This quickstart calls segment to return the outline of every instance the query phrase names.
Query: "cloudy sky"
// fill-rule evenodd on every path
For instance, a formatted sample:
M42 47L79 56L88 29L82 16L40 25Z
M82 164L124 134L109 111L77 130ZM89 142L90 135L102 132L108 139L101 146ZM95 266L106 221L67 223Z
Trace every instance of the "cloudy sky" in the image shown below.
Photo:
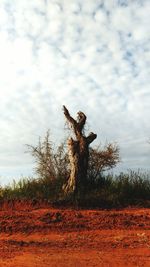
M61 105L66 105L74 117L79 109L87 114L88 120L87 129L98 134L98 139L93 143L117 142L120 147L122 163L118 166L119 170L125 170L132 168L150 169L150 146L148 142L150 135L150 27L150 0L43 0L0 0L0 97L1 101L0 110L0 183L8 183L14 178L33 174L33 160L31 156L25 153L25 144L37 144L39 136L44 136L47 129L51 129L52 139L57 143L64 138L64 118Z

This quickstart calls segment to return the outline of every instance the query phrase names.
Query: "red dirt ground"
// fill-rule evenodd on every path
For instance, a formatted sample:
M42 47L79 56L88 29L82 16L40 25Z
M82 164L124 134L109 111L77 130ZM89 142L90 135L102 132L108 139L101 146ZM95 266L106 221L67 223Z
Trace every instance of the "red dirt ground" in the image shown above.
M94 267L98 266L105 267L128 267L133 266L146 267L150 267L150 209L134 209L132 208L120 210L92 210L56 209L46 206L41 208L20 204L20 206L7 204L2 207L0 211L0 267L59 267L71 267L84 266Z

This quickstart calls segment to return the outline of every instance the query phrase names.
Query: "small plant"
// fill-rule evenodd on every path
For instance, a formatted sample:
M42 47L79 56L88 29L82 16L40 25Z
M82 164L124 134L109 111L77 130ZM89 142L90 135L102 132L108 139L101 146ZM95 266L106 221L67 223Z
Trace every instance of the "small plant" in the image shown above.
M79 195L77 205L87 207L97 207L106 208L119 207L131 205L144 206L150 206L150 175L145 173L135 172L131 171L128 173L121 173L118 175L102 175L99 179L95 180L95 186L94 184L90 187L88 187L84 195ZM72 199L63 199L62 201L58 201L60 197L61 192L63 183L56 179L55 182L45 178L45 179L24 178L17 182L14 181L10 186L1 187L0 192L0 196L1 202L4 200L16 200L20 199L33 200L46 200L57 204L58 205L73 205L75 204ZM61 219L58 213L57 220Z

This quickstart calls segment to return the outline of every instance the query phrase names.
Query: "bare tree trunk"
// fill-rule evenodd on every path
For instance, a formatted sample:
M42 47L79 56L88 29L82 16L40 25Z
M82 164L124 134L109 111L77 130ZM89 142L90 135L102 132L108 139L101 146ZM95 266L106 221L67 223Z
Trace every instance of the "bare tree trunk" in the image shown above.
M82 112L78 112L78 116L77 120L73 119L70 115L69 112L65 106L63 106L64 112L64 114L67 120L70 124L73 131L75 135L76 139L70 138L68 141L68 145L70 164L70 176L68 180L66 185L64 185L64 190L66 194L72 193L76 195L80 189L81 190L83 191L86 185L87 180L87 174L89 155L89 145L96 139L97 135L93 133L91 133L86 137L83 132L86 121L86 117L84 113Z

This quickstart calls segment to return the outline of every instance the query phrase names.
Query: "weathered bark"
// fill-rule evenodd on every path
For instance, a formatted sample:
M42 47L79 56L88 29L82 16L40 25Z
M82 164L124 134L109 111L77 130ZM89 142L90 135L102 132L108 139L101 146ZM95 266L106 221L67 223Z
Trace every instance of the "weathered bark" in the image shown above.
M79 190L84 190L86 183L88 166L89 154L89 145L96 139L97 135L93 133L91 133L86 137L83 132L86 121L86 117L84 113L82 112L78 112L78 116L77 120L76 120L70 116L69 112L65 106L63 106L64 114L71 127L73 130L76 139L70 138L68 141L68 145L70 164L70 176L64 188L65 193L72 193L76 195L77 194Z

